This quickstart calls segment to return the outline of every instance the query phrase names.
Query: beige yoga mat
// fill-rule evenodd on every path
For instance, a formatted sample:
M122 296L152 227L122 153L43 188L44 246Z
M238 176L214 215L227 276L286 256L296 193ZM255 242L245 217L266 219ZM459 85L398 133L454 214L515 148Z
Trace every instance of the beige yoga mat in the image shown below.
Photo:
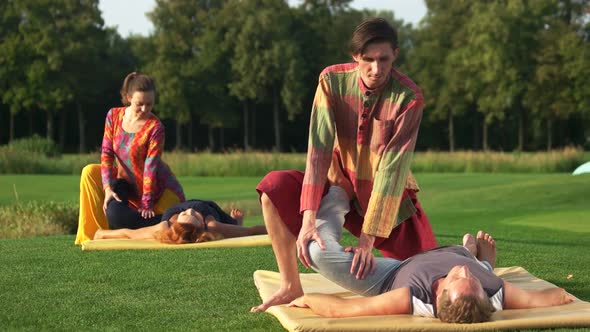
M553 328L562 327L590 327L590 303L577 299L573 303L561 306L542 308L518 310L505 310L494 313L490 322L474 324L454 324L442 323L437 319L405 315L373 316L346 318L324 318L314 314L309 308L290 308L285 305L270 307L267 312L275 316L286 329L290 331L385 331L477 331L505 329ZM535 277L521 267L495 268L495 273L503 279L511 282L524 289L543 289L556 286L548 282ZM300 274L305 293L315 292L333 294L345 297L356 296L350 292L331 282L316 273ZM271 296L279 287L279 273L269 271L259 270L254 272L254 280L263 301Z
M142 240L120 239L90 240L81 245L81 249L86 251L97 250L119 250L172 249L189 249L208 248L231 247L250 247L271 245L268 235L253 235L255 236L250 236L235 238L231 238L208 242L184 244L167 244L161 243L155 240Z

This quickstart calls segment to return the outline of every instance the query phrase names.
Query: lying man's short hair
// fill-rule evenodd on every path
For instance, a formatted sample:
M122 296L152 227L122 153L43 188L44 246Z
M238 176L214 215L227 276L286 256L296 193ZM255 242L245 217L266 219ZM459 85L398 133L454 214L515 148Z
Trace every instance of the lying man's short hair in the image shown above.
M439 299L437 310L437 315L442 322L451 323L476 323L489 321L491 316L495 309L487 296L482 297L475 295L465 295L457 297L452 303L449 294L447 290L444 290Z

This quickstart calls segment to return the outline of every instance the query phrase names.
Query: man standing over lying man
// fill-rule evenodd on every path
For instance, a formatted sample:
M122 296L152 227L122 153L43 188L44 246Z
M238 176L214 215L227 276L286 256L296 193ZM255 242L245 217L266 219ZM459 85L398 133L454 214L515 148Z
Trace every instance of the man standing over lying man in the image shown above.
M277 171L269 173L258 185L265 224L271 239L281 278L281 288L269 299L260 305L252 308L253 312L264 311L270 306L288 303L303 295L297 267L297 257L307 269L312 266L308 248L312 243L324 250L329 246L324 235L319 232L320 221L316 216L326 203L325 198L331 184L343 189L346 194L338 196L347 211L339 227L344 227L359 239L357 245L345 249L352 256L347 273L356 279L362 280L375 273L377 265L371 249L376 248L386 257L402 260L424 251L434 248L437 244L429 222L416 197L418 186L410 171L410 165L416 141L424 103L421 91L408 77L392 67L399 53L396 30L383 19L373 18L362 23L354 30L350 44L350 53L355 62L328 66L320 75L311 115L308 152L305 174L297 171ZM339 216L327 215L321 219L331 220Z

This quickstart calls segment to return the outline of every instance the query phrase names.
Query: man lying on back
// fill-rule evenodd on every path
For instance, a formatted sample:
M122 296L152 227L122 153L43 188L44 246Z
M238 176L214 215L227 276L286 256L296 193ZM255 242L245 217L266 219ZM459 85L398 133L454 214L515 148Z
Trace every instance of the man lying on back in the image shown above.
M402 261L384 257L376 257L376 270L360 280L350 272L354 267L351 247L343 248L339 243L344 216L348 211L348 204L342 204L345 191L339 187L333 186L324 198L317 219L318 229L326 247L322 250L316 242L310 242L309 251L313 268L323 276L341 286L365 297L343 299L337 296L322 294L307 294L292 301L289 306L300 307L309 307L317 314L328 317L345 317L375 315L411 314L421 316L440 318L442 322L457 323L472 323L488 321L493 312L505 309L520 309L560 305L572 302L574 298L561 288L551 288L539 291L521 289L515 285L496 276L493 271L496 259L496 245L492 236L480 230L475 236L465 233L462 246L449 246L439 247L413 256ZM328 215L330 220L321 218Z

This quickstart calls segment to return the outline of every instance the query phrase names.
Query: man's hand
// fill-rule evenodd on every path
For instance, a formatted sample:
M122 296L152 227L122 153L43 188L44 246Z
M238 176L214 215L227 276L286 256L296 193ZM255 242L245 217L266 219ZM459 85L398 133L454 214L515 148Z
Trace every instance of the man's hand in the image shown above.
M107 205L108 207L108 202L113 199L118 200L116 201L120 202L122 201L114 191L109 187L105 189L105 198L103 204L103 211L105 214L106 216Z
M308 245L309 241L315 240L323 251L325 249L325 245L320 237L315 224L316 222L316 211L307 210L304 211L302 227L300 231L296 242L298 257L302 264L307 268L311 268L311 259L309 258Z
M350 274L356 274L356 279L364 279L368 273L374 273L376 266L375 259L372 250L375 239L375 236L370 235L363 233L360 234L358 246L354 247L350 246L345 248L344 252L352 252L354 255L350 270Z
M155 216L155 212L151 209L139 209L138 211L144 219L148 219L153 217Z

